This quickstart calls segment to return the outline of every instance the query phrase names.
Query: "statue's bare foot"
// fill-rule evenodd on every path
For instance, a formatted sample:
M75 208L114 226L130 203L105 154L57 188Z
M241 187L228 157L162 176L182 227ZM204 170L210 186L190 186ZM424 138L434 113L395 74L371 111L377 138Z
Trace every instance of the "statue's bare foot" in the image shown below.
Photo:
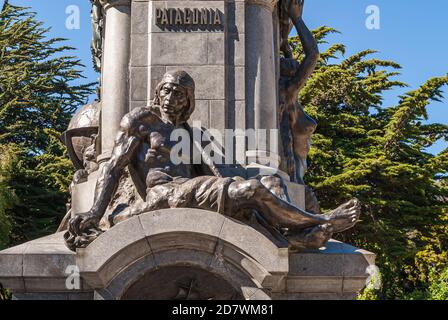
M328 218L328 222L332 225L334 233L342 232L354 226L358 220L360 215L361 210L361 206L359 200L353 199L348 202L343 204L337 208L325 214Z
M296 230L290 229L286 235L285 235L292 249L304 249L302 248L317 249L323 247L328 241L331 237L333 233L333 227L329 224L325 224L300 230Z

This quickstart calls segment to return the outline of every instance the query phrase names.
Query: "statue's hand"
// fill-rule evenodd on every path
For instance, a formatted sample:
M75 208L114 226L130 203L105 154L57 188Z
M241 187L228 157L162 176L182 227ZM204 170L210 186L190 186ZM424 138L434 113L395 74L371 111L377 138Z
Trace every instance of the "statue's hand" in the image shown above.
M288 11L290 18L294 21L295 21L302 18L304 5L305 0L291 0L290 3L290 7Z
M87 233L91 229L98 229L99 221L99 220L96 216L91 213L86 214L78 215L77 215L70 219L69 226L69 232L75 235L81 235Z

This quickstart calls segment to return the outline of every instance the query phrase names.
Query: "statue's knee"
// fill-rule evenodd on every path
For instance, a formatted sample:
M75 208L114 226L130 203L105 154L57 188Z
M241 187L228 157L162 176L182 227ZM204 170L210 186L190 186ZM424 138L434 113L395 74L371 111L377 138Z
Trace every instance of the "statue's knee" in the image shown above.
M265 189L265 188L262 183L258 180L254 179L250 179L243 182L236 182L230 185L228 191L231 198L238 199L248 199L256 193L257 191L261 189Z
M261 181L257 179L251 179L247 181L249 182L248 189L253 192L257 191L261 189L265 189L265 187Z
M264 176L260 181L265 187L269 189L282 188L284 185L283 181L280 177L274 176Z

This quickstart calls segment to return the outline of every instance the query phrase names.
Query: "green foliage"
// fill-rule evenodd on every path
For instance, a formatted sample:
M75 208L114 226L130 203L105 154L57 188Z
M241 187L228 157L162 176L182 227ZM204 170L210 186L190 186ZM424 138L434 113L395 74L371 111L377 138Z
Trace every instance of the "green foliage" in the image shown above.
M430 282L429 291L433 300L448 300L448 268L445 268L441 273L437 274L438 273L431 274L430 278Z
M341 44L332 44L322 55L317 69L301 93L300 99L306 110L320 124L313 139L313 146L310 156L310 168L306 177L307 183L315 189L323 208L333 208L353 197L359 198L363 204L362 221L353 229L338 236L340 240L349 242L377 253L377 263L381 270L384 284L380 294L381 299L405 298L408 293L428 290L430 270L442 270L448 263L448 149L434 156L425 150L440 139L448 140L448 124L428 124L426 107L432 101L441 101L443 88L448 82L448 76L430 79L419 88L402 95L397 106L382 106L385 91L407 86L396 79L400 67L396 62L372 58L376 51L366 50L344 59L345 47ZM325 38L336 30L326 27L322 27L313 32L320 43L326 43ZM296 57L301 58L304 53L296 36L290 40Z
M3 286L0 282L0 301L3 300L11 300L12 296L11 292L3 287Z
M358 300L379 300L379 297L378 290L371 286L368 286L365 288L358 294L357 299Z
M408 294L406 294L404 298L408 300L448 300L448 268L446 268L440 272L434 271L436 270L431 270L429 277L429 284L427 289L423 291L424 290L416 290Z
M59 140L59 136L67 127L72 115L78 106L84 104L93 91L93 84L79 84L82 77L82 66L79 59L65 54L74 48L61 45L63 39L47 38L48 31L27 8L13 6L6 3L0 15L0 146L11 146L14 150L14 165L6 181L3 177L3 190L14 191L19 200L2 214L0 205L0 221L7 221L3 217L7 216L12 226L8 228L8 222L4 222L5 226L0 232L0 239L4 241L11 228L10 244L17 244L53 232L64 213L68 195L67 190L72 172L72 168L65 154L65 149Z
M9 241L9 236L11 232L12 228L11 220L7 213L7 210L12 208L17 201L14 191L10 188L11 175L15 163L17 159L16 158L13 151L15 151L9 146L4 146L0 145L0 250L6 247Z
M381 292L380 291L382 281L381 274L379 273L375 275L375 276L371 278L369 283L366 286L358 295L357 300L379 300Z

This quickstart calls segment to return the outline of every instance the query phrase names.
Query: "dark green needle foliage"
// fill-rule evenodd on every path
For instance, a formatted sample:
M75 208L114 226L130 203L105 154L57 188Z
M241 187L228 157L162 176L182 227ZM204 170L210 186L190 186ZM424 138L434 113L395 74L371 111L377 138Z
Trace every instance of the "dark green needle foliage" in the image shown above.
M383 106L383 98L386 91L407 86L397 79L399 66L396 62L374 59L375 50L367 50L346 58L344 44L332 44L322 55L317 69L301 93L300 100L308 113L318 121L319 127L313 139L307 183L315 189L323 208L333 208L353 197L359 198L363 204L362 220L354 229L338 235L338 239L375 252L383 284L381 289L364 295L370 298L399 299L442 299L447 297L448 225L448 149L436 155L425 151L440 139L448 140L448 126L444 124L429 124L426 120L428 103L442 100L442 90L448 82L448 76L430 79L420 87L401 96L396 106ZM72 115L94 90L93 84L82 84L82 66L77 58L65 55L73 48L65 47L62 39L47 39L48 32L29 10L6 4L0 15L0 247L16 244L53 232L64 213L72 167L58 138L61 132L65 130ZM313 31L320 44L324 44L327 36L336 31L326 26ZM303 55L298 38L290 38L297 59Z
M68 196L67 190L72 172L72 167L59 140L59 136L67 127L69 121L75 110L86 101L93 88L93 84L82 84L82 66L78 58L67 55L73 48L63 45L64 39L48 38L48 31L29 9L11 5L6 2L0 14L0 173L0 247L20 243L53 232L64 214Z
M307 183L315 189L323 207L328 209L333 208L353 197L359 198L363 202L362 221L354 228L337 238L377 253L377 262L382 274L383 288L375 294L380 298L406 298L416 291L427 291L432 280L446 268L448 260L448 149L435 156L425 151L440 139L448 140L448 125L439 123L428 124L426 108L431 101L442 101L442 90L448 82L448 75L430 79L418 88L400 96L398 105L383 106L383 98L386 91L407 86L397 79L399 66L396 62L374 59L375 51L367 50L345 58L345 47L341 44L327 45L325 37L336 31L326 26L313 31L320 44L330 46L322 55L317 69L301 93L300 100L309 114L317 120L319 126L313 140ZM296 57L301 58L303 52L297 37L290 39Z

